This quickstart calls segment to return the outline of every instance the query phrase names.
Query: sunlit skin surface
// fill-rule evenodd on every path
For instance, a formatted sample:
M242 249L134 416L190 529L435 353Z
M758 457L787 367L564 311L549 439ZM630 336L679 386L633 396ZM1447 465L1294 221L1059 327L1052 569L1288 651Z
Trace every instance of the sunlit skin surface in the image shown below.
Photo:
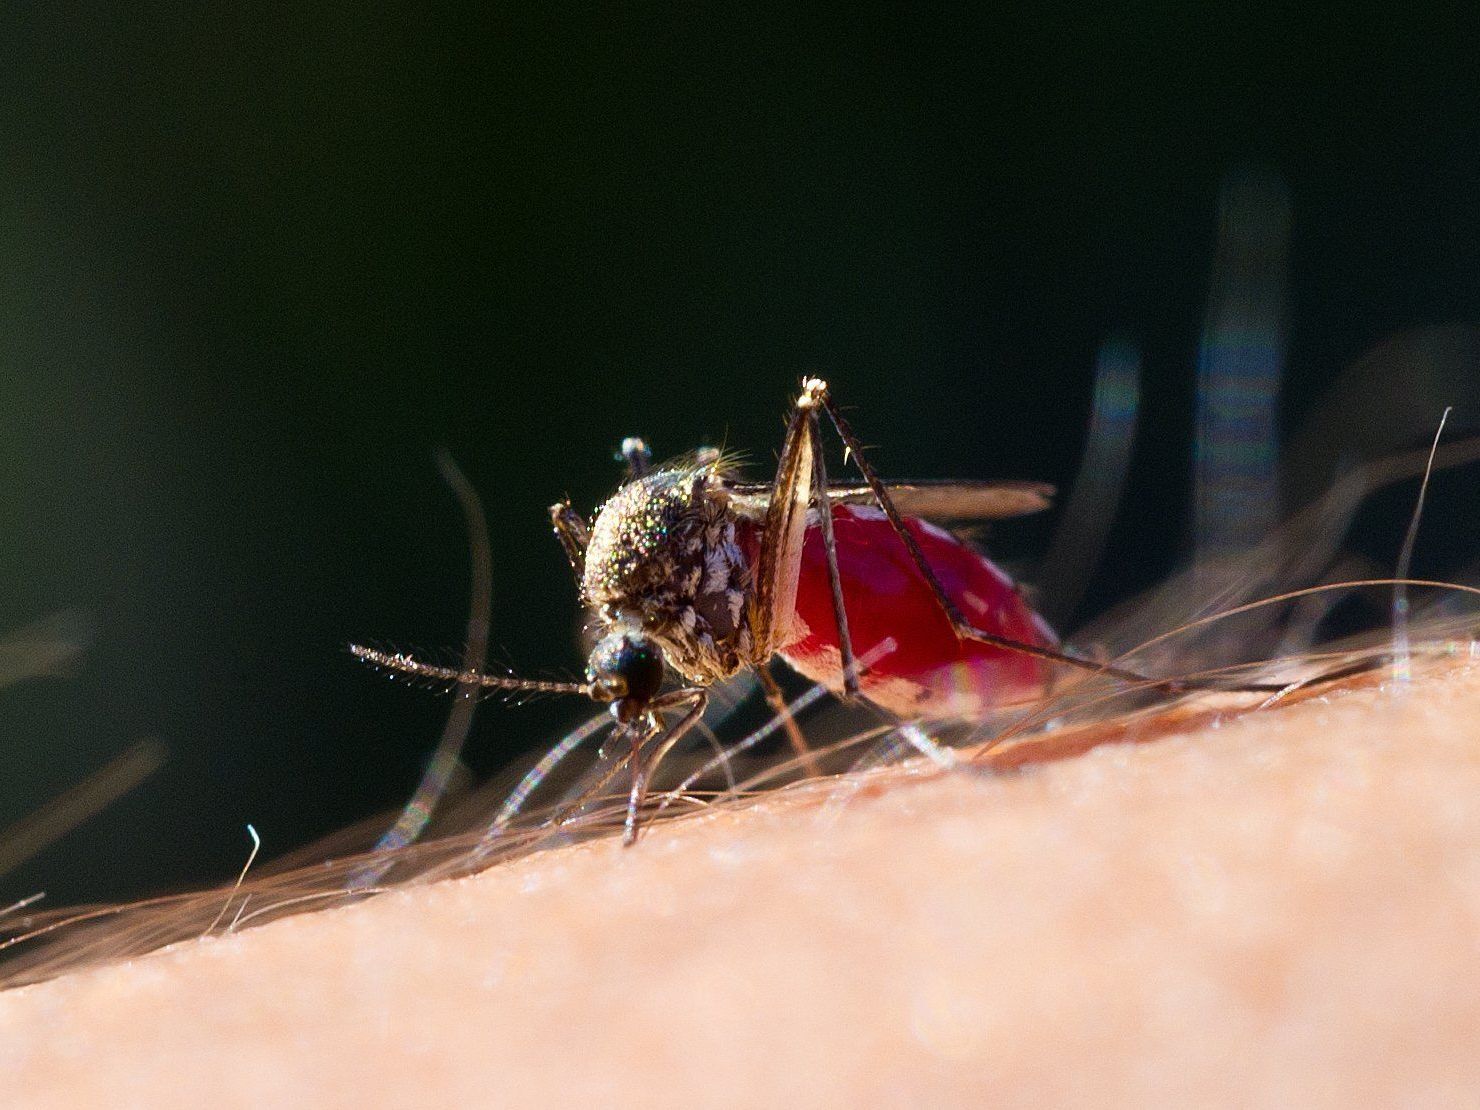
M1480 706L1480 668L1452 663L1399 685L1368 676L1298 703L1233 720L1223 699L1123 731L1044 737L1031 752L1000 752L998 775L899 769L817 784L653 829L636 850L621 851L615 838L533 856L489 871L174 949L0 995L0 1068L7 1105L726 1105L1463 1106L1480 1096Z

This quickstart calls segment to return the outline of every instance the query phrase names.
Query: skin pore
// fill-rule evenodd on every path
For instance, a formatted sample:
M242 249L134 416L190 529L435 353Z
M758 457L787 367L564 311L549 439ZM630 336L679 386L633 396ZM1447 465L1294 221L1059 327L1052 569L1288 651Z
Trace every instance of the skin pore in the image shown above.
M540 853L484 871L0 993L0 1066L8 1105L986 1105L1471 1105L1480 1093L1480 944L1480 668L1463 661L1426 665L1406 684L1383 671L1259 713L1195 706L1173 717L997 755L994 772L940 772L921 762L777 793L651 830L626 852L615 837Z

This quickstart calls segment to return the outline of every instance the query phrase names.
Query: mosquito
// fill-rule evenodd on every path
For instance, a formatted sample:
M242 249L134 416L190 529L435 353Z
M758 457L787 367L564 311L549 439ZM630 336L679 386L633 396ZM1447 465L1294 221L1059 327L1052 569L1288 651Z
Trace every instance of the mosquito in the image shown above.
M710 687L750 670L804 763L812 757L770 669L776 658L849 701L864 699L901 718L967 718L1046 689L1054 665L1067 665L1179 692L1190 687L1173 680L1156 680L1060 650L1054 631L1028 604L1010 577L975 548L935 523L1011 518L1049 507L1053 487L1033 482L923 481L884 484L823 380L810 378L792 406L774 480L761 484L741 482L720 452L708 451L656 468L641 439L624 441L629 478L588 523L566 500L551 507L551 521L601 633L589 655L584 683L537 681L437 666L403 655L355 645L350 650L367 663L410 675L501 690L579 694L609 705L619 736L628 744L631 781L622 842L633 845L654 770L705 713ZM829 483L821 438L824 415L864 479L857 483ZM670 670L683 682L665 691Z

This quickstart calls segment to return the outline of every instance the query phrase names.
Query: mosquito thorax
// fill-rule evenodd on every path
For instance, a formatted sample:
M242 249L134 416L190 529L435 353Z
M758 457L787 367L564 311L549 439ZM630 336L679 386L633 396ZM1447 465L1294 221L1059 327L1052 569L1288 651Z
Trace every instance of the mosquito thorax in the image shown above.
M585 600L607 625L634 624L660 646L669 664L692 682L705 684L731 676L745 664L751 646L745 611L750 581L749 561L737 539L738 520L730 509L714 464L656 470L627 483L599 510L593 522L585 555L582 588Z

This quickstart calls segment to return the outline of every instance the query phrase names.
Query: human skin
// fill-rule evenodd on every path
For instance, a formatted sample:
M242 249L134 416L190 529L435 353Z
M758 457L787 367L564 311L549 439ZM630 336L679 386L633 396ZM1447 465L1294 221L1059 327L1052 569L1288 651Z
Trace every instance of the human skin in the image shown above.
M7 1106L745 1105L750 1106L1475 1106L1480 1086L1480 666L1456 661L1402 683L1365 679L1262 713L1197 710L1128 737L1113 729L1002 757L994 770L942 773L921 764L783 792L654 828L630 851L611 838L544 852L485 870L0 993L0 1078Z

